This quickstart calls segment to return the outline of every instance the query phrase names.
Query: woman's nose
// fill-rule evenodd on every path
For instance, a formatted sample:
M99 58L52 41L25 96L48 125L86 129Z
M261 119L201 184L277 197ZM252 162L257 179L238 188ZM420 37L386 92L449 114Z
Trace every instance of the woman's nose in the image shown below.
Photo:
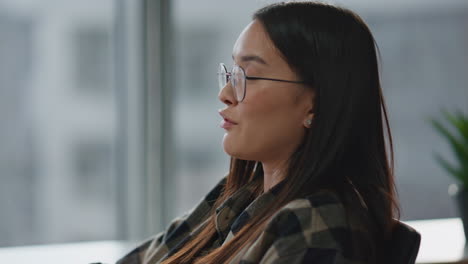
M227 105L237 104L237 100L236 100L231 82L227 82L227 83L220 91L218 95L219 100L223 103Z

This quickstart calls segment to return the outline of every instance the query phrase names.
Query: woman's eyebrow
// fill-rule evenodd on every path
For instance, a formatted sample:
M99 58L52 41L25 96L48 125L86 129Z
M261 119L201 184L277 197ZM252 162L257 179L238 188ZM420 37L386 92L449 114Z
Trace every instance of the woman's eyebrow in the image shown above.
M241 62L248 62L253 61L264 65L268 65L265 60L260 57L261 56L253 55L244 55L240 57ZM234 56L233 54L232 57L233 61L235 61Z

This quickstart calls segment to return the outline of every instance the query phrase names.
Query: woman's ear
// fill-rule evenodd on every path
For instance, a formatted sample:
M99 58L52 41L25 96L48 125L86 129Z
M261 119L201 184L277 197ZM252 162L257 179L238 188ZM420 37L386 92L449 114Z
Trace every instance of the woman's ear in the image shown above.
M302 103L301 101L300 103L302 106L302 110L304 115L303 124L305 128L310 128L314 117L314 103L315 95L311 88L305 87L304 88L300 96L301 96Z
M315 113L311 112L305 117L307 118L305 118L303 123L305 128L310 128L312 124L314 116L314 114Z

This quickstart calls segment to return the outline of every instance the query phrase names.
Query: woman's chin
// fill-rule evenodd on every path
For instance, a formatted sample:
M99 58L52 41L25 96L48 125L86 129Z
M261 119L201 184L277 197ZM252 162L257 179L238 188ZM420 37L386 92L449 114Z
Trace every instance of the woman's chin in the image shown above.
M256 160L257 155L253 154L257 152L252 152L252 146L244 142L240 143L239 140L234 140L233 135L225 134L223 138L222 145L223 143L223 149L226 154L232 157L237 159L248 160Z
M225 153L230 156L234 158L238 158L241 159L242 154L240 150L239 152L239 144L236 144L228 134L225 134L223 138L223 148Z
M226 139L226 135L223 139L223 148L224 152L230 156L235 157L236 152L234 147L228 139Z
M233 146L228 146L224 145L224 152L228 155L233 158L244 160L255 160L252 156L238 148L233 148Z

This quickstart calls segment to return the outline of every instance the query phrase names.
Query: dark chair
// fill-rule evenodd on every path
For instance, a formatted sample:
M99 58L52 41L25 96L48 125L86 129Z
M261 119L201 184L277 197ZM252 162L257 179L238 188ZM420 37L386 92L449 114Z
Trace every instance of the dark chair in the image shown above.
M388 244L387 249L388 251L386 261L385 263L390 264L414 264L416 260L420 246L421 236L416 230L409 226L399 221L397 221L396 225L393 231L392 236Z

